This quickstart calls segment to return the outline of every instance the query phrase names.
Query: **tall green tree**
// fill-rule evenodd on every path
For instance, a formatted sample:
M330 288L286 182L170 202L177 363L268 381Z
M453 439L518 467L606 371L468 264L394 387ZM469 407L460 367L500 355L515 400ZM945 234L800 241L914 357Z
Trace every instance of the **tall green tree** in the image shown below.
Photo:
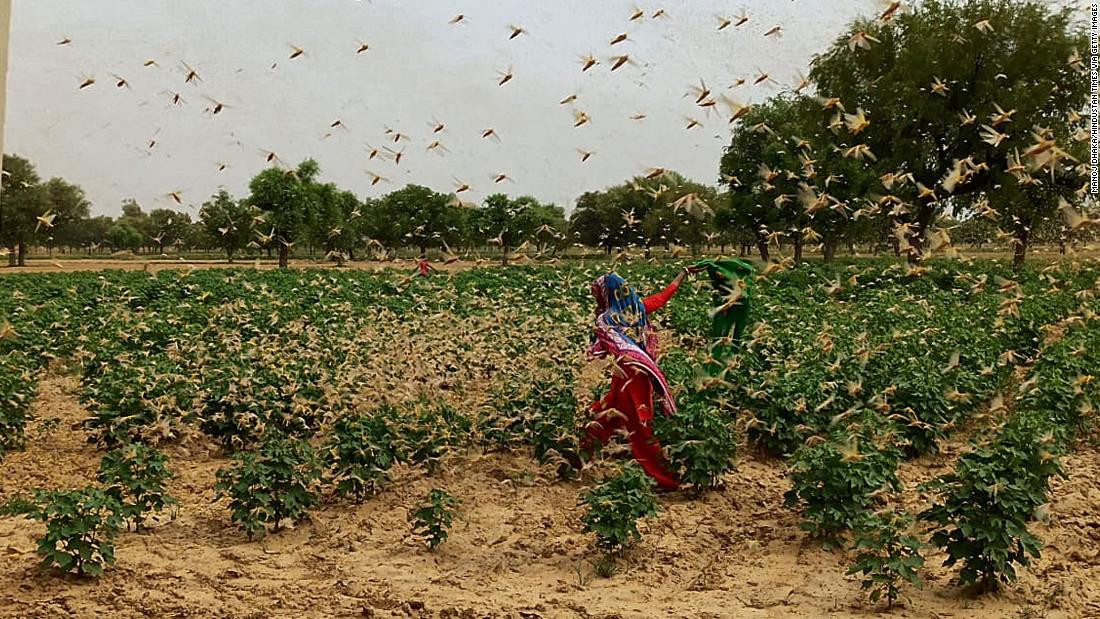
M445 241L458 240L459 206L447 196L422 186L412 184L381 197L374 210L373 238L391 248L409 245L417 247L423 256L430 247L439 247Z
M566 235L568 226L563 207L552 204L540 204L532 207L531 215L534 227L533 238L536 243L537 251L541 254L549 247L561 248Z
M315 186L316 196L316 207L312 212L307 225L311 244L323 248L326 253L337 258L339 262L353 257L356 246L361 243L365 226L365 219L362 215L362 204L352 192L342 190L333 183Z
M715 188L691 180L676 172L669 171L653 179L636 177L623 186L634 191L629 207L635 212L644 212L641 223L642 243L646 248L654 246L688 245L696 255L700 246L710 237L714 213L712 205L716 205L718 192Z
M53 226L46 234L45 241L51 252L54 246L66 246L71 247L79 244L78 232L90 216L91 205L81 188L60 178L52 178L41 186L48 202L48 207L53 217Z
M343 233L337 245L347 255L350 260L356 260L356 251L363 247L369 237L370 227L369 219L367 214L370 208L370 203L362 201L352 191L341 191L337 199L338 206L343 218Z
M120 222L113 225L107 233L107 239L114 250L129 250L135 253L145 242L144 235L131 224L124 222Z
M713 215L713 206L717 198L717 190L688 179L675 171L665 170L637 177L599 192L588 192L580 196L569 221L569 233L572 240L583 245L603 248L609 256L614 247L638 246L648 249L656 245L686 244L697 248L709 232Z
M606 254L610 255L613 248L623 244L625 224L623 214L619 211L615 202L606 192L586 192L579 197L569 220L569 236L572 241L581 245L604 248Z
M823 54L816 58L810 76L823 100L837 100L849 113L863 108L870 123L859 135L848 138L840 148L866 147L878 157L883 168L906 180L892 190L909 205L894 217L915 261L923 255L928 230L948 203L944 198L985 192L1006 211L1025 204L1003 175L1008 153L1028 152L1037 141L1036 128L1063 124L1068 115L1083 108L1088 84L1081 74L1087 39L1074 24L1070 8L1057 8L1035 0L927 0L888 21L858 21ZM995 196L1001 189L1009 193L1002 201ZM1029 167L1043 161L1037 158L1022 164Z
M85 247L87 252L92 253L109 244L107 237L109 230L114 224L114 220L110 216L102 215L83 220L70 226L76 230L70 236L73 246Z
M731 209L724 218L724 222L751 234L762 259L770 260L770 240L791 230L802 230L807 216L806 211L798 198L807 173L800 157L806 151L790 141L792 136L799 136L802 144L808 145L801 136L811 129L813 122L802 99L788 96L777 96L750 110L735 127L731 142L720 161L720 171L728 189ZM801 251L801 235L795 234L795 254Z
M123 200L121 206L123 214L116 222L127 225L141 234L142 238L138 248L151 246L152 239L156 234L153 224L148 213L144 212L142 208L138 202L132 198Z
M316 185L320 170L319 166L313 159L307 159L300 164L296 170L285 170L275 167L260 172L250 183L251 194L247 202L265 213L266 224L274 229L274 242L278 244L279 258L279 268L288 267L289 251L301 235L309 234L307 226L318 203Z
M227 258L231 263L235 253L244 249L253 237L252 210L243 200L236 200L226 189L222 189L202 205L199 214L200 221L204 232L212 246L219 248L226 252ZM260 230L263 234L268 234L269 230Z
M483 204L477 211L482 231L490 240L499 245L502 251L502 264L508 264L510 251L532 237L537 229L536 210L539 206L538 201L529 196L512 199L505 194L497 193L487 197Z
M153 232L149 240L156 244L158 253L164 253L164 246L179 246L182 242L192 223L190 214L180 212L170 209L159 208L152 210L149 214L149 225Z
M0 239L9 251L9 265L25 266L26 246L41 229L41 225L37 218L46 215L50 207L49 197L43 189L34 166L30 161L17 155L5 155L3 157L3 167L4 173L0 190Z

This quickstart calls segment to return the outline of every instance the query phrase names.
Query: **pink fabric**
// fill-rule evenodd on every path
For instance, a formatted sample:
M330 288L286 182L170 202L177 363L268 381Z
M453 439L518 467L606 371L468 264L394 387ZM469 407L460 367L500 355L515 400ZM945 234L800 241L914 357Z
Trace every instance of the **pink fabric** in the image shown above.
M615 363L638 368L652 379L659 399L666 414L676 413L676 405L666 378L655 361L658 355L658 338L652 326L647 324L644 339L645 350L625 337L609 323L605 311L606 299L598 279L592 286L592 291L597 301L598 308L601 312L596 321L595 340L588 350L588 355L593 358L611 357ZM674 283L662 292L645 299L647 311L651 303L656 310L663 306L676 291L677 287Z

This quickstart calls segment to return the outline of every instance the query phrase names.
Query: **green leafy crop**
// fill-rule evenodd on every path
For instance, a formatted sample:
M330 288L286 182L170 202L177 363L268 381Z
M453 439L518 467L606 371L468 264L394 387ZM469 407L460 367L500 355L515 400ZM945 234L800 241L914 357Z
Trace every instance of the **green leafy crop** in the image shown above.
M932 543L945 549L949 553L944 565L951 566L961 562L960 580L965 584L979 584L983 590L995 589L999 582L1014 582L1017 577L1015 565L1028 565L1031 559L1040 557L1041 542L1026 528L1037 508L1046 502L1050 477L1062 474L1060 464L1051 451L1054 447L1051 436L1044 438L1040 423L1021 418L1020 422L1006 429L993 444L965 454L959 460L954 472L940 477L928 486L939 495L934 505L920 516L937 526L932 535Z
M689 484L699 490L712 489L721 485L723 475L732 469L737 451L737 435L733 417L705 399L696 396L681 403L675 415L654 417L655 433L668 459L668 466L678 477L682 483Z
M833 434L831 438L812 445L799 448L791 459L791 473L792 487L784 496L787 506L801 506L805 520L800 526L822 542L826 548L840 546L845 533L854 528L864 513L873 503L875 494L880 491L901 489L895 472L901 453L891 445L880 445L865 437L841 431Z
M33 499L12 501L4 508L4 513L19 513L46 524L46 534L38 540L37 554L42 557L41 566L46 569L56 567L63 572L75 572L82 575L97 576L115 562L113 541L122 524L122 505L108 492L96 487L88 487L78 490L36 491Z
M325 459L336 486L337 493L341 495L351 495L360 502L364 497L381 489L382 485L389 481L389 470L397 462L399 455L397 449L395 432L384 415L377 413L368 415L346 415L337 419L325 448Z
M178 504L177 500L167 494L165 484L172 476L167 467L167 457L159 450L137 443L132 443L107 453L101 461L98 478L108 494L120 503L122 516L133 521L136 529L140 530L147 515L152 512L158 512L168 506Z
M318 498L313 489L322 474L321 466L313 450L307 442L277 434L270 434L261 443L256 451L239 452L233 456L234 466L217 470L216 499L228 496L232 520L245 531L249 539L264 536L268 524L278 531L283 520L299 521L307 516L307 510L316 504Z
M410 513L409 518L413 530L413 534L427 542L429 549L434 549L446 540L455 517L459 501L445 490L436 488L431 490L422 504L417 509Z
M620 553L632 546L642 538L637 526L640 519L657 515L659 508L654 490L655 482L636 464L632 462L623 466L618 474L606 480L583 495L581 501L587 510L582 517L584 532L595 534L597 547L608 553Z
M923 584L918 571L925 563L920 551L924 544L911 532L915 522L912 517L898 512L887 512L868 515L859 522L856 529L854 549L857 554L847 574L861 573L864 577L860 587L868 591L872 602L877 602L884 597L890 607L899 598L902 581L907 582L919 589Z

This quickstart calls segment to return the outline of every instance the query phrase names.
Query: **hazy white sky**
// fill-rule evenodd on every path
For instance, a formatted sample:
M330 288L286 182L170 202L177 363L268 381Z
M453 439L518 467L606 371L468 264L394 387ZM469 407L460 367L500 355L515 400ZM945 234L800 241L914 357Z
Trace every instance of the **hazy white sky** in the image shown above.
M42 177L61 176L84 187L99 214L120 214L119 201L133 196L146 208L177 207L167 194L180 191L185 204L198 205L223 185L239 197L247 193L247 181L267 164L262 151L272 151L292 166L308 156L320 161L323 177L366 197L379 195L413 182L452 192L458 178L474 188L463 196L476 202L495 191L531 195L569 208L579 194L614 184L654 166L675 169L706 183L716 182L718 161L730 131L725 119L696 107L686 92L702 78L714 91L754 103L796 82L813 54L824 49L854 17L876 13L877 0L690 0L637 3L647 17L631 22L635 3L626 0L14 0L6 125L6 150L34 160ZM368 160L367 144L405 150L401 162ZM750 18L746 25L718 30L720 14L734 19L743 12ZM594 53L601 63L582 74L580 56ZM628 54L633 62L610 73L612 55ZM387 126L411 137L395 146L384 133ZM203 81L187 84L183 62L194 68ZM592 121L574 129L574 109L587 113ZM769 73L777 82L749 86L760 71ZM500 87L498 73L512 68L515 78ZM390 179L372 187L368 169ZM703 126L685 131L689 115L703 121ZM486 128L496 129L500 142L480 137ZM509 23L528 31L511 41ZM217 116L208 113L214 100L226 104ZM494 185L492 178L502 172L515 180ZM611 47L611 38L629 32L629 40ZM425 150L436 139L450 152ZM432 134L434 120L447 124L443 133ZM577 148L596 152L583 164ZM561 105L558 101L576 92L576 103ZM127 79L129 88L117 88L115 75ZM77 89L87 77L97 80L92 87ZM779 24L782 37L763 36ZM182 95L183 105L172 105L172 92ZM747 78L747 85L727 89L738 78ZM663 7L669 17L653 19L652 14ZM456 26L447 23L459 13L466 18ZM290 60L295 45L305 53ZM330 129L337 119L347 128Z

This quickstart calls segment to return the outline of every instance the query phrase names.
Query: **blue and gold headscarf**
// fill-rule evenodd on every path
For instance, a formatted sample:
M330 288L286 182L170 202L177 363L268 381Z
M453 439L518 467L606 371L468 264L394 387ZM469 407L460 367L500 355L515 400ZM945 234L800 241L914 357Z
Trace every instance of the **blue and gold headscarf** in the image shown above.
M609 273L592 282L591 291L596 301L599 314L596 319L589 354L595 357L611 356L619 363L631 364L641 369L653 379L657 394L662 401L666 415L675 412L675 405L667 380L656 363L657 351L657 336L648 318L644 303L635 290L620 275Z

